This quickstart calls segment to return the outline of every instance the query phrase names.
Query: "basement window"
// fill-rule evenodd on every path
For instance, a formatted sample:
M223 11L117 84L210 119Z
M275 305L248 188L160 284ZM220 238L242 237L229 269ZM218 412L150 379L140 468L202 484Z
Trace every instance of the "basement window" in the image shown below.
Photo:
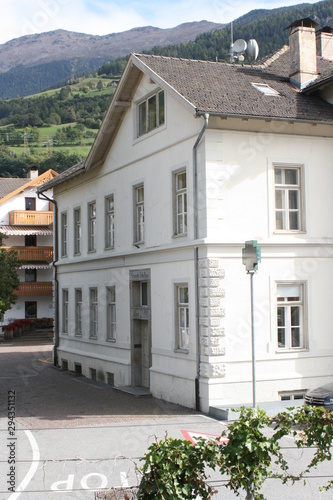
M280 93L273 89L273 88L266 84L258 83L252 83L253 86L258 90L265 95L270 96L279 96L280 94Z
M279 392L279 397L280 401L288 401L303 400L305 395L306 391L301 391L298 390L294 391L285 391Z

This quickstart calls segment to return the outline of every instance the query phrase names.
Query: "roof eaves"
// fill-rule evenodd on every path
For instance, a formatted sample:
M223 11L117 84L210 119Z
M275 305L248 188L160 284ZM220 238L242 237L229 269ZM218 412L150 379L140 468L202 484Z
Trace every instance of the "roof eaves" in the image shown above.
M318 81L318 79L312 83L311 83L303 89L302 88L302 93L309 93L324 87L328 85L333 82L333 74L325 78L319 79Z
M84 161L81 162L66 170L60 174L58 176L43 184L37 189L37 192L41 193L53 188L56 186L61 184L76 177L85 171Z
M208 110L201 110L197 109L196 116L203 116L208 113L210 117L211 116L222 118L222 119L233 118L244 120L252 120L275 121L291 123L302 123L314 125L333 125L333 121L327 121L312 119L301 119L293 117L281 117L262 115L250 115L233 113L227 113L211 112Z
M97 151L100 150L101 145L106 136L109 137L108 144L110 148L112 138L115 132L118 128L124 114L130 103L121 98L125 85L129 79L134 65L133 62L133 54L131 54L118 84L114 95L109 106L97 135L85 161L85 167L87 171L94 165L96 164L95 159ZM109 125L112 123L112 117L117 108L124 110L119 119L118 118L119 123L113 123L113 126ZM102 154L104 158L106 153ZM101 160L96 163L100 164Z

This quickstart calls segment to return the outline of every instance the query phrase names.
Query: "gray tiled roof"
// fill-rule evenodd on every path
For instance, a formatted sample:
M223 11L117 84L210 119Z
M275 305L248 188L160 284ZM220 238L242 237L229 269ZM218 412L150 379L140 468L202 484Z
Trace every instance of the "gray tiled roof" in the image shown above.
M198 112L229 116L271 118L293 120L324 122L333 122L333 107L325 101L313 94L309 95L296 89L290 84L288 76L289 68L289 50L280 50L275 57L266 60L265 64L249 65L244 65L182 59L138 54L134 55L186 99L193 104ZM266 96L253 87L252 83L258 83L267 84L275 90L279 92L280 96ZM325 77L333 73L333 62L320 60L318 65Z
M0 178L0 199L7 195L8 194L21 187L30 181L30 179L16 178Z
M38 188L38 191L41 192L47 191L47 190L72 178L75 177L81 173L85 172L84 165L84 161L82 161L78 163L59 174L58 176L45 183Z

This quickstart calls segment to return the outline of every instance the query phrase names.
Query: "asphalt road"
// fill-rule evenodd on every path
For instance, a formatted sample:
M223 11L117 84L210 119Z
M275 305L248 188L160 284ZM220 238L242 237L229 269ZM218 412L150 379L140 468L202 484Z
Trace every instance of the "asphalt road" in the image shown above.
M166 435L182 438L192 432L197 433L220 434L225 424L188 409L152 398L139 398L119 392L107 385L96 383L70 373L61 371L51 365L51 345L0 344L0 500L94 500L96 492L114 486L136 485L139 479L140 459L155 438L161 439ZM332 475L332 464L328 463L316 471L317 477L307 480L306 485L282 486L273 480L267 481L263 491L269 500L280 500L284 497L290 499L333 500L333 492L320 493L317 487L327 481L320 476ZM295 469L302 466L303 462L309 458L311 451L299 451L286 439L286 455ZM224 480L216 473L212 473L210 481L219 490L216 499L236 499L235 495L224 488Z

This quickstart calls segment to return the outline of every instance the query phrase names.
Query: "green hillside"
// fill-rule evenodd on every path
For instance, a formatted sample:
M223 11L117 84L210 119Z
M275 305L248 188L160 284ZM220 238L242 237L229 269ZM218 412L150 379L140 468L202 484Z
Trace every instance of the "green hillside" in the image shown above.
M59 172L86 158L111 100L117 84L113 79L91 76L86 78L77 78L70 81L63 87L51 90L25 98L19 98L0 101L0 177L24 177L32 167L37 167L41 173L50 168Z

